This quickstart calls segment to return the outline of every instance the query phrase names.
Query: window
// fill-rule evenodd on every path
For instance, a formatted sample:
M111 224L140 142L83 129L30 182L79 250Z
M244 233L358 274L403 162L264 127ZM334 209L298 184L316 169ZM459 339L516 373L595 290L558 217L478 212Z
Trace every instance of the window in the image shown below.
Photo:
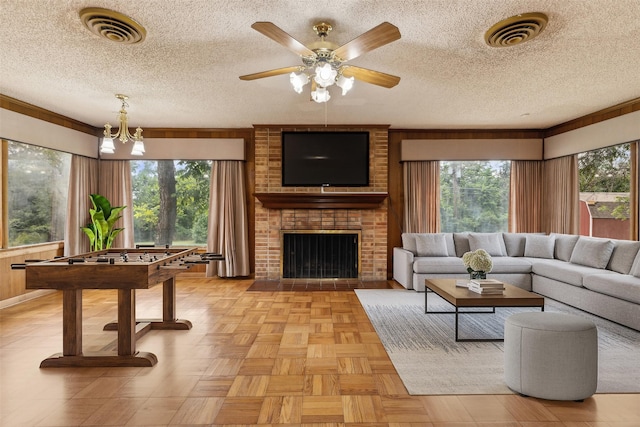
M510 181L510 161L442 161L440 170L441 222L441 231L446 232L460 232L464 231L489 232L508 231L508 208Z
M580 235L624 239L628 239L630 235L630 144L627 143L582 153L578 155L580 195Z
M71 154L17 142L8 141L8 234L10 247L64 240Z
M201 245L206 243L209 205L209 193L211 161L193 161L171 160L149 161L131 161L133 195L134 237L136 244L177 245Z

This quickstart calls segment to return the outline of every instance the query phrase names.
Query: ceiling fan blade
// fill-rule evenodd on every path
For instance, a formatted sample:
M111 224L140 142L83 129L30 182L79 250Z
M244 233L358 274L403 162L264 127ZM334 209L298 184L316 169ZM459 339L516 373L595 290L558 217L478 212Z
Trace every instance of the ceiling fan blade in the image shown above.
M384 73L355 66L343 66L342 73L345 77L354 77L354 78L368 83L373 84L387 88L391 88L397 85L400 81L400 77Z
M251 27L266 36L301 56L315 56L314 52L295 39L271 22L255 22Z
M295 72L299 71L304 67L298 66L290 66L292 67L287 67L271 70L256 73L245 75L238 77L242 80L253 80L268 77L291 73L291 72Z
M343 61L347 61L355 58L365 53L401 38L400 32L398 28L388 22L383 23L362 34L349 42L341 46L334 50L334 55Z

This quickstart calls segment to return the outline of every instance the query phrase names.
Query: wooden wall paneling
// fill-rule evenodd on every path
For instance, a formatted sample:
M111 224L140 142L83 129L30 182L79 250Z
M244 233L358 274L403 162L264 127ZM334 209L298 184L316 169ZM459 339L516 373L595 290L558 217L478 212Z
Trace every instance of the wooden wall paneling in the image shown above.
M0 220L0 249L8 247L8 141L4 140L0 140L0 205L1 209ZM4 270L0 270L1 273Z
M255 160L256 156L255 149L255 135L253 131L245 139L245 174L246 184L245 182L248 230L249 259L250 273L255 274L255 236L256 232L255 223L255 197L253 196L256 187L255 170Z
M401 143L404 134L401 132L397 132L390 130L388 141L389 146L388 151L388 212L389 216L387 224L387 275L388 279L393 279L393 247L402 247L401 235L403 227L404 197L403 186L402 165L400 161L401 149Z
M0 251L0 273L2 276L0 283L0 301L19 296L31 292L26 290L25 277L25 270L11 270L11 264L19 264L28 259L37 259L42 260L53 259L54 257L63 255L63 241L38 245L19 247Z
M97 128L79 121L50 111L22 101L0 94L0 107L18 113L41 120L91 135L102 136L103 128Z
M544 131L544 137L546 138L573 130L588 126L600 122L604 121L640 110L640 97L632 100L610 107L576 119L550 127Z

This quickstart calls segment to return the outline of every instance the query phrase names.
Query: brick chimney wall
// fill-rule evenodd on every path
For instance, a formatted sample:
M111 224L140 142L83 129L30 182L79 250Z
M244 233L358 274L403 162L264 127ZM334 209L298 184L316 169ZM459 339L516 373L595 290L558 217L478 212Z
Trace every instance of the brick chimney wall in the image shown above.
M362 230L360 279L365 280L385 280L387 276L387 229L388 201L386 200L376 209L266 209L256 198L255 217L255 279L260 280L279 280L281 273L281 230ZM281 131L304 131L310 128L287 128L255 127L255 193L318 193L322 190L318 187L281 187ZM313 128L314 131L369 131L370 135L369 153L370 159L369 171L370 187L353 187L327 188L324 192L388 192L388 132L386 128L350 128Z

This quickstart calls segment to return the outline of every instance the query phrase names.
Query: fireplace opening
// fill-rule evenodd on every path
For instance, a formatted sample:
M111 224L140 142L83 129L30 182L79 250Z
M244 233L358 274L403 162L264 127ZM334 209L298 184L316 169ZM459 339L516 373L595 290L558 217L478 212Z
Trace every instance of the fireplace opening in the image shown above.
M326 230L317 232L313 231L295 232L287 231L282 233L282 278L342 279L359 277L360 232L351 230L347 231Z

